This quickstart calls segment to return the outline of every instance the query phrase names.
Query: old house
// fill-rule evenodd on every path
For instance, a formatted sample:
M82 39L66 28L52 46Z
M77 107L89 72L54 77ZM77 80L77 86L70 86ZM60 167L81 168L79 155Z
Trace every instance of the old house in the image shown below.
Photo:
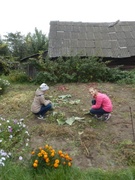
M21 64L21 65L23 69L27 74L30 78L34 78L36 76L37 72L37 70L34 64L30 63L30 59L35 58L33 59L37 59L37 62L40 55L40 53L36 53L36 54L31 55L24 58L20 60ZM48 53L48 51L44 51L42 55L43 59L45 59Z
M103 60L112 60L110 64L111 66L124 65L123 68L134 68L135 66L135 21L133 22L122 22L118 20L118 21L111 23L95 23L73 22L69 22L51 21L50 24L49 41L48 56L52 59L54 59L60 57L67 57L79 55L81 57L83 57L94 56L103 58Z

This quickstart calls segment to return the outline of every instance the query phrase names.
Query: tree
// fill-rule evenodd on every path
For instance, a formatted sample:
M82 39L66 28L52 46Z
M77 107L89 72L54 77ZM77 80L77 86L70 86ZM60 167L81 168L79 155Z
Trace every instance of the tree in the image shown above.
M4 42L8 45L8 49L11 57L15 57L18 61L19 60L27 56L28 56L39 53L41 51L46 51L48 48L48 40L46 36L46 35L43 34L42 31L38 31L37 27L36 29L35 27L35 32L34 34L28 33L25 37L23 34L22 36L20 32L12 33L8 33L8 34L3 37L5 37Z
M0 39L0 56L3 56L6 55L4 56L8 55L8 45L2 41L1 36Z
M26 46L24 36L20 34L22 33L19 32L15 32L17 33L8 33L8 35L3 36L5 37L4 41L8 44L8 48L11 56L18 58L16 59L21 59L24 55L26 52Z
M25 41L27 45L27 49L30 55L31 54L35 54L40 52L38 51L44 51L48 49L48 37L47 39L46 35L43 34L42 31L38 31L37 27L36 29L35 27L35 32L34 34L28 33L25 39Z

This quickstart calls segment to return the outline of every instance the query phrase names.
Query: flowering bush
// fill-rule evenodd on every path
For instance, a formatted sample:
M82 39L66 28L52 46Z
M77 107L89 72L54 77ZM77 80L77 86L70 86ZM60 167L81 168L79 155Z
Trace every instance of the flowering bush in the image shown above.
M5 166L5 163L6 159L10 157L11 155L10 151L9 153L6 152L2 149L0 149L0 166Z
M4 93L6 89L10 84L8 80L5 80L0 78L0 95Z
M72 158L67 154L65 154L60 150L56 152L51 146L47 145L43 146L45 147L41 147L36 150L31 152L32 156L32 165L34 169L55 169L59 167L59 166L70 167L72 166Z
M0 118L0 149L1 147L0 152L5 152L4 154L9 154L9 151L14 151L16 156L17 154L15 153L17 153L16 149L20 148L20 147L24 146L24 142L26 147L27 145L28 147L29 135L29 134L27 130L26 131L26 126L23 121L24 121L24 119L16 120L7 120L1 117ZM0 162L2 162L2 160L0 160ZM20 150L19 152L21 152ZM15 148L15 151L14 150ZM5 151L6 149L6 152Z

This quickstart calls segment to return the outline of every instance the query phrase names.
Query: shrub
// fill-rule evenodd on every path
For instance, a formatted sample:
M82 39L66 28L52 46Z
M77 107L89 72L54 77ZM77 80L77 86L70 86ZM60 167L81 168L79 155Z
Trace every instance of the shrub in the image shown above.
M10 84L8 80L5 80L0 78L0 95L2 95Z
M44 171L46 169L52 170L53 169L57 169L59 166L68 167L72 166L72 158L67 154L65 154L60 150L56 152L51 146L47 145L43 146L45 147L41 147L37 149L36 150L31 152L32 156L31 159L32 157L31 161L32 159L32 165L34 169L38 170L42 170Z
M78 82L100 81L104 81L106 73L106 64L104 63L100 60L94 57L85 58L81 58L77 56L76 57L72 57L68 59L58 58L58 59L54 61L50 60L46 60L43 66L42 67L41 72L37 74L37 76L34 81L37 83L38 82L42 82L43 80L47 82L58 83Z
M0 75L4 74L5 75L9 74L9 67L8 63L6 63L5 57L1 56L0 57Z
M8 153L2 149L0 149L0 166L5 166L5 163L8 158L10 158L11 154L9 151Z
M35 84L41 84L43 82L50 83L53 82L51 83L56 83L57 81L57 76L54 74L49 73L51 72L39 72L36 77L34 81Z
M110 82L114 83L114 82L131 84L135 83L135 74L134 72L124 71L120 70L120 67L112 68L110 68L106 65L110 62L109 61L105 62L103 62L101 58L91 57L85 58L81 58L77 56L75 57L65 58L61 58L61 57L55 60L46 59L45 62L41 57L39 61L36 61L35 67L37 67L38 71L37 75L36 76L33 80L34 84L39 84L43 82L43 81L49 83L62 83L81 82L85 83L90 82Z
M4 118L0 117L0 135L1 133L0 140L1 149L2 153L4 151L8 152L12 150L12 153L14 149L15 151L15 148L19 148L19 147L24 145L25 140L27 141L29 138L29 134L27 130L26 131L26 126L23 121L24 121L24 119L16 120L18 119L11 120L7 120ZM26 141L26 146L28 145ZM15 153L16 155L16 152Z
M18 83L16 82L21 83L29 82L29 79L26 73L22 71L13 70L15 71L11 71L8 77L9 81L11 82L15 82Z
M119 79L117 82L121 84L135 84L135 70L130 70L132 71L125 71L123 72L125 76L122 77L124 78Z

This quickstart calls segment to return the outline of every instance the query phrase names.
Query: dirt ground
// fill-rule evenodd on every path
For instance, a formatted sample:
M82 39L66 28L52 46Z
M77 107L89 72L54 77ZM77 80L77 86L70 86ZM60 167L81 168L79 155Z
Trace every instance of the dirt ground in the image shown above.
M46 98L49 98L54 104L54 110L48 113L45 120L38 120L30 111L30 107L33 97L34 89L29 87L25 88L19 87L20 95L17 95L17 92L12 93L12 98L16 105L18 103L17 110L11 102L9 110L4 109L6 103L2 103L0 114L8 113L16 111L16 115L22 116L22 112L23 110L23 115L27 120L26 122L29 128L31 135L31 148L34 149L43 145L48 144L54 148L63 150L63 152L67 152L73 159L73 165L83 169L90 168L101 168L106 170L110 169L113 170L120 168L124 168L129 166L135 164L135 139L134 134L135 108L135 86L131 85L120 85L108 83L89 83L85 84L70 84L50 86L50 89L46 95ZM112 115L110 120L106 122L98 120L93 117L89 115L84 115L89 111L91 104L91 97L87 90L92 86L97 87L100 91L105 93L109 95L113 103L113 110ZM66 119L72 117L78 117L83 119L73 121L72 125L67 124L59 125L57 120L61 120Z

